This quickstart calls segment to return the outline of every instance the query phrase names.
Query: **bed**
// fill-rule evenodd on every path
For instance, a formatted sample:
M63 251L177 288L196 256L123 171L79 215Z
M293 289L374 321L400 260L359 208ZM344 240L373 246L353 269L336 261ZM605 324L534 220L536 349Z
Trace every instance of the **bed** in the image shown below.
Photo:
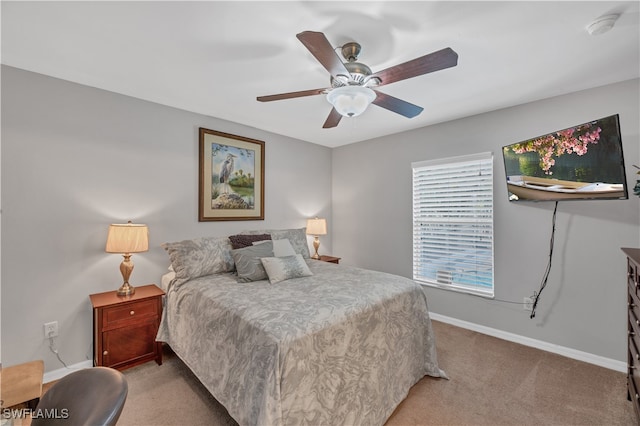
M270 279L240 282L225 238L209 239L210 245L200 240L177 256L167 248L175 271L162 279L167 295L157 341L166 342L240 425L382 425L416 382L425 376L447 377L438 366L434 339L425 296L419 285L408 279L394 275L309 259L306 238L303 230L283 230L281 236L289 236L298 262L303 261L308 274L270 284ZM210 263L213 258L218 266L201 267L200 262ZM185 263L192 265L189 273L185 274ZM278 236L278 230L268 233ZM277 260L286 257L270 257Z

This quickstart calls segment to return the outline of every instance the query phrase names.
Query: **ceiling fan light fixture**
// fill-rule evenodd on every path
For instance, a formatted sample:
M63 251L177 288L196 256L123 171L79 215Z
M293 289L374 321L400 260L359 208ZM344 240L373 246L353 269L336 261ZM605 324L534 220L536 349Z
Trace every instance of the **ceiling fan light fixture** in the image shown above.
M372 89L361 86L343 86L332 89L327 95L328 102L333 105L337 112L343 116L348 117L356 117L363 113L367 108L375 99L377 95Z

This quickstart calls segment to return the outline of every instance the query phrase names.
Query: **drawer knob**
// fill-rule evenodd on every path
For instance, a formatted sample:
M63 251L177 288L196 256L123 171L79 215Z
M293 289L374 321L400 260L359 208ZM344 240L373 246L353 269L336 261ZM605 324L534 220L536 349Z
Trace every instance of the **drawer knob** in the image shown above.
M104 351L103 352L103 356L107 356L108 355L108 351L106 350Z
M637 400L640 400L640 395L638 395L637 392L635 396Z
M633 336L636 334L634 332L630 331L628 333L629 336Z
M131 309L130 314L132 317L135 313L135 311L133 310L132 311Z
M628 365L628 369L632 370L638 368L632 365Z
M637 306L633 303L629 303L629 308L634 308Z

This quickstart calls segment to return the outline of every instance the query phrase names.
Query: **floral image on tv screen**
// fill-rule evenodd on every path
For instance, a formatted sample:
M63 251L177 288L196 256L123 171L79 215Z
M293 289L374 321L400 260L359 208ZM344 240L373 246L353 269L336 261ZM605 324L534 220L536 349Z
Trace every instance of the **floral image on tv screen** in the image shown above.
M509 199L513 201L519 200L552 201L570 199L627 199L627 193L618 114L592 121L513 144L502 147L509 194Z

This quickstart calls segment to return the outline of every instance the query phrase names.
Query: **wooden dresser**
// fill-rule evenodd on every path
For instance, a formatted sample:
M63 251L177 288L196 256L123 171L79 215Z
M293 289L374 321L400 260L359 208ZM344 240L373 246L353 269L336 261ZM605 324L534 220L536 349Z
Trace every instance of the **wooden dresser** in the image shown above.
M106 366L120 370L153 360L162 365L162 344L155 341L161 317L163 291L155 285L147 285L135 288L135 295L121 297L114 291L90 295L93 311L94 333L94 366Z
M621 248L627 257L627 278L628 300L628 368L627 379L628 391L627 398L633 402L637 418L640 423L640 249L632 248Z

